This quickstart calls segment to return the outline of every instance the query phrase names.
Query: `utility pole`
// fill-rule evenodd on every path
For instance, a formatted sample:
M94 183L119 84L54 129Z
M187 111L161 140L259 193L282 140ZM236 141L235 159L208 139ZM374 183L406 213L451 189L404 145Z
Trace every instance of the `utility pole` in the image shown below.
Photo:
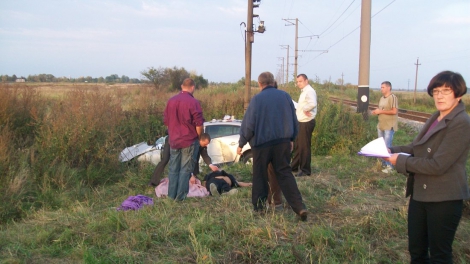
M288 82L289 74L289 45L281 45L280 44L281 48L286 48L287 50L286 65L286 84L290 83Z
M253 9L259 7L260 0L248 0L247 22L246 26L245 35L245 85L244 104L244 108L245 112L248 107L251 97L251 72L252 50L252 44L254 41L254 32L263 33L265 30L264 21L260 21L257 32L253 30L253 17L258 17L258 15L253 14Z
M416 71L415 82L414 95L413 102L415 105L416 101L416 95L417 87L418 71L418 66L422 64L419 64L419 58L418 56L417 61L415 64L416 66Z
M279 85L281 84L281 83L284 79L284 57L278 57L278 59L282 59L281 70Z
M296 17L295 22L296 20L295 27L296 25L295 36L295 53L294 70L294 75L296 79L297 77L298 71L297 73L298 65L298 20Z
M248 0L247 24L245 40L246 40L245 53L245 87L244 104L244 108L245 112L248 107L251 97L251 71L252 49L252 43L254 42L253 23L253 10L254 6L252 0Z
M298 70L297 72L298 66L298 52L300 51L304 52L309 51L319 51L323 53L327 53L329 51L327 50L299 50L298 47L298 39L300 38L304 38L308 37L311 38L315 36L316 36L318 39L319 35L315 35L300 37L298 37L298 18L295 19L295 20L295 24L289 20L294 20L294 19L282 19L289 23L290 24L286 24L286 26L294 25L296 26L295 33L295 54L294 59L295 57L294 66L294 78L296 78L298 74Z
M344 90L344 74L342 71L341 78L341 90Z
M296 25L295 36L295 50L294 60L295 58L294 65L294 78L297 77L298 53L298 18L294 19L282 19L290 24L286 24L286 26ZM291 21L291 20L295 20L295 24L292 22Z
M369 94L369 84L370 62L370 54L371 32L371 0L362 0L361 8L360 43L359 73L358 91L357 100L357 113L362 113L364 120L368 120Z

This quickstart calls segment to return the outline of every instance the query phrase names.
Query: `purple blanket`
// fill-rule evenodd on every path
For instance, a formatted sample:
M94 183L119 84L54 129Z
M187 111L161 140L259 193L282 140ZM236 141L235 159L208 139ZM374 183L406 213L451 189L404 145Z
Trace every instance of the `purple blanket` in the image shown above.
M131 210L136 210L140 209L145 205L153 205L153 199L149 197L140 194L136 196L129 196L121 205L121 206L117 208L118 212L120 210L124 211Z

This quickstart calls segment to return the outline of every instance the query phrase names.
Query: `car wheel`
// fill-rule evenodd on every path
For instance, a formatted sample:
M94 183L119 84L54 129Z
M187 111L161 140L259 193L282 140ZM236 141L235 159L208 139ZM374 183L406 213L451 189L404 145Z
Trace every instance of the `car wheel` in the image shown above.
M251 151L249 152L244 154L242 158L242 162L245 164L253 164L253 155Z

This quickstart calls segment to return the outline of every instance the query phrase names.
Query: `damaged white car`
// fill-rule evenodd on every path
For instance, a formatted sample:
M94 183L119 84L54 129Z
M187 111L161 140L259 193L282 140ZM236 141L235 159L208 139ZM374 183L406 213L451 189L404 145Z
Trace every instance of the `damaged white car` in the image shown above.
M241 156L237 155L237 151L241 121L236 119L232 116L227 116L219 120L214 119L204 123L204 132L208 133L211 137L211 141L207 148L209 156L211 157L213 164L217 165L228 164L236 162L252 163L252 155L251 148L248 143L243 147ZM125 162L135 158L139 161L146 161L156 165L160 162L162 152L166 137L161 137L156 141L154 145L150 145L146 142L142 142L133 146L125 148L120 154L119 159L121 162ZM204 163L201 158L200 164Z

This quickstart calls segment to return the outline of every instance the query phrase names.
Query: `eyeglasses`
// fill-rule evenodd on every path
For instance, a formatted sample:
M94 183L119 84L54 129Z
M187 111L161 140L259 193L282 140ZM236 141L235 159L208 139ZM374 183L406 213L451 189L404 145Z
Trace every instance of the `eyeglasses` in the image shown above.
M454 91L450 88L446 88L444 89L439 90L437 89L433 89L432 92L433 95L438 95L440 93L444 95L448 95L452 93Z

